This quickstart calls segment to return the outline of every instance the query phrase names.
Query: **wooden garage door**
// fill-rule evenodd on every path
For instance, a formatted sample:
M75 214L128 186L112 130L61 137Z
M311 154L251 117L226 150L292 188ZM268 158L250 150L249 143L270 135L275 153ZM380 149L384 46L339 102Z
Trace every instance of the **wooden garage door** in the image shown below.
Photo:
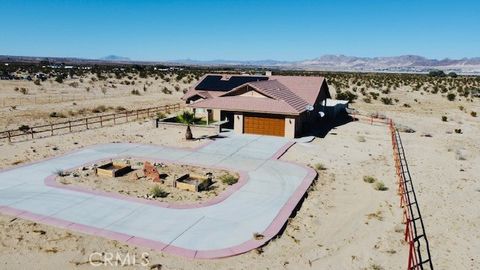
M285 118L281 116L276 116L257 114L245 114L244 117L244 123L243 125L244 129L244 133L265 135L284 136L285 126Z

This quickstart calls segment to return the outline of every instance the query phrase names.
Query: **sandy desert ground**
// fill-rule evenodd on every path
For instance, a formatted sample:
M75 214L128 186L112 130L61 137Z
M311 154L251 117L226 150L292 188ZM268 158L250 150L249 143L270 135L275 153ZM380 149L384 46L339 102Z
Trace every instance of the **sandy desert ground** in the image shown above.
M103 269L89 264L89 255L93 252L106 252L138 255L148 251L149 267L142 267L139 259L136 265L121 268L129 269L167 269L405 269L407 260L407 248L402 241L403 231L399 201L395 188L395 176L390 138L387 128L362 122L352 122L334 129L324 138L317 138L312 143L295 145L281 158L312 166L323 164L326 169L319 171L319 176L297 213L290 219L283 233L262 248L234 257L215 260L189 260L71 231L56 228L0 214L0 269L60 269L64 268ZM478 269L480 265L480 212L476 210L480 204L480 147L478 137L480 126L478 119L470 115L470 111L480 111L480 103L461 100L451 102L439 95L424 95L401 88L390 94L412 107L385 105L376 102L368 104L360 100L351 106L366 114L378 112L392 118L398 123L416 129L415 133L401 133L430 244L434 265L438 269ZM185 141L183 127L154 128L150 120L115 126L11 144L0 141L0 169L57 155L87 145L117 141L149 143L173 146L196 147L206 140ZM116 97L112 95L102 99L70 102L0 108L1 128L14 127L19 124L53 121L48 115L52 111L67 112L73 108L92 108L99 105L134 107L142 107L179 101L181 91L166 95L159 90L160 82L155 82L143 96ZM372 176L385 183L389 190L383 191L375 190L373 185L363 181L363 176ZM15 82L0 81L0 94L5 95L21 95L11 90ZM213 130L194 129L194 136L211 135ZM53 91L75 92L77 88L57 89L53 83ZM457 134L453 130L461 128L463 134ZM449 118L447 122L442 121L443 114ZM125 87L124 94L132 90Z

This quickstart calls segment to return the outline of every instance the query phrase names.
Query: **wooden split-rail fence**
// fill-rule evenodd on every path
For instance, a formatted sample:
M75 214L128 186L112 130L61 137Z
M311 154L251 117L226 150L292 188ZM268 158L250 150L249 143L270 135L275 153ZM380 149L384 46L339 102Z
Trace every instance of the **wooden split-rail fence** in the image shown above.
M134 110L127 110L119 112L107 114L101 114L93 116L65 121L41 125L31 126L25 126L10 130L0 131L0 140L8 140L8 142L14 142L15 140L20 138L24 140L47 137L56 135L69 133L112 125L120 124L141 119L153 117L160 113L168 113L177 111L181 109L181 103L173 104L147 108Z

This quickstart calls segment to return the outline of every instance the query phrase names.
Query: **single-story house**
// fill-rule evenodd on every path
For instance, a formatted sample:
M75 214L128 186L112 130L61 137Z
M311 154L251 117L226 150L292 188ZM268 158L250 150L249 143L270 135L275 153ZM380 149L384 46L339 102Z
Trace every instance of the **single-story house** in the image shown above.
M228 121L224 125L238 133L244 133L281 136L292 138L300 136L307 126L325 115L325 108L327 99L331 98L326 80L322 77L304 76L284 76L240 75L206 74L197 83L190 88L182 98L187 103L187 107L192 108L196 114L202 114L210 121Z

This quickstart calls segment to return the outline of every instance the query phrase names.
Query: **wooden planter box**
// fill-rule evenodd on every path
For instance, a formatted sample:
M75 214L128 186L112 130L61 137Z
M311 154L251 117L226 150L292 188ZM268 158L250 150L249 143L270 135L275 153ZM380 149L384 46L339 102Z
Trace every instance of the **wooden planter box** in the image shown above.
M110 162L100 166L96 168L96 174L99 176L112 177L116 177L121 176L131 171L131 166L120 162Z
M205 176L193 174L186 174L181 176L174 181L174 187L178 188L178 189L196 192L207 189L210 185L211 183L211 179Z

